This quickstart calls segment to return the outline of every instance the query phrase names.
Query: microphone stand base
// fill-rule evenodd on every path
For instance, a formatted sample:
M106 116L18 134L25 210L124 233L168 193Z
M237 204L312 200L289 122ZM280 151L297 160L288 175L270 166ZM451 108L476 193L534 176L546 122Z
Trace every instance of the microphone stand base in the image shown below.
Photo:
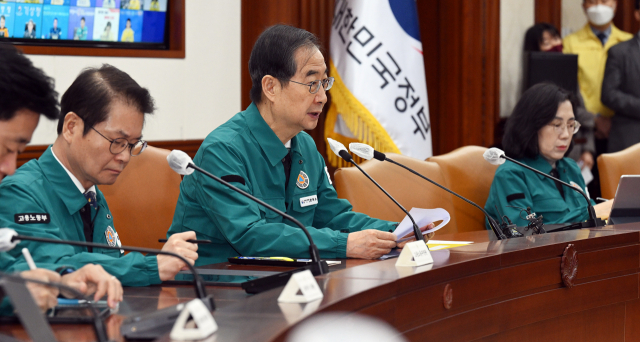
M551 230L548 231L548 233L573 230L588 228L593 228L604 227L606 222L601 219L597 218L594 220L590 219L586 221L571 224L558 228Z
M329 267L326 261L324 260L320 260L319 263L311 265L311 271L314 276L321 275L325 274L329 272Z

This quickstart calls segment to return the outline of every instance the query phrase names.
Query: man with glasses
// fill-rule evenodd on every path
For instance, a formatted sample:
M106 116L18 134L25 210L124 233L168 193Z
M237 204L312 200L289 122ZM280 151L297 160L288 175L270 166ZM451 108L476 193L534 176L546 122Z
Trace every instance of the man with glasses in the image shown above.
M254 44L249 63L249 69L253 84L250 95L253 102L250 106L213 131L204 141L194 159L195 164L231 183L294 217L307 226L322 258L378 258L396 247L396 237L393 233L396 223L371 218L363 214L352 212L350 202L338 198L333 187L323 158L317 150L313 140L304 130L313 130L316 126L334 79L327 76L327 68L316 37L307 31L286 25L276 25L265 30ZM309 243L302 230L273 212L197 172L184 177L178 202L168 236L185 231L195 230L199 238L211 240L211 244L200 246L198 264L203 265L227 261L227 257L245 256L309 258Z
M131 159L144 151L146 144L141 138L145 115L154 112L154 102L147 89L141 87L127 74L112 66L105 65L98 69L92 68L83 70L63 96L57 130L58 136L53 145L37 160L32 160L23 166L11 177L6 178L0 185L0 219L20 234L67 240L85 241L116 246L121 245L108 204L97 186L113 184ZM100 265L126 286L147 286L171 279L187 265L176 258L132 253L125 255L123 251L63 245L56 245L24 241L20 244L29 248L37 264L61 264L78 268L89 263ZM180 254L192 263L197 259L197 245L185 241L196 237L194 231L173 235L162 250ZM20 247L9 252L9 257L2 260L3 268L9 268L21 262Z

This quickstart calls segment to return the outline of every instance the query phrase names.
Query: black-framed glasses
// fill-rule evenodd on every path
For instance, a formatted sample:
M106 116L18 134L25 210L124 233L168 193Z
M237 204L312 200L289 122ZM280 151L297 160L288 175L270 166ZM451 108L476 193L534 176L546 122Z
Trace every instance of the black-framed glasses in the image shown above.
M333 77L329 77L322 80L319 80L313 81L309 83L302 83L291 80L288 80L291 82L302 85L309 86L309 91L311 94L315 94L319 91L321 84L325 91L326 91L330 90L334 82L334 78Z
M140 140L134 144L129 143L125 138L118 138L113 140L108 138L98 131L93 127L91 127L94 131L107 140L111 143L110 148L110 152L115 155L122 153L125 149L129 148L131 156L136 156L142 153L146 149L147 145L147 141Z

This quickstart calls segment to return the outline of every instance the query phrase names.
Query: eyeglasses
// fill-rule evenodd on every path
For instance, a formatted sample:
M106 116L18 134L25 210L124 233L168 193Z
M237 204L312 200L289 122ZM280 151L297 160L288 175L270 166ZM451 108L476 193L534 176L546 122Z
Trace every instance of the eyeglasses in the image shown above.
M147 146L147 142L142 140L139 141L134 144L129 143L125 138L119 138L112 140L108 138L102 134L93 127L91 127L94 131L107 140L111 143L110 148L110 152L115 155L119 154L128 148L129 148L131 156L137 156L145 150Z
M575 121L571 121L566 124L554 124L552 123L548 124L548 125L553 127L555 131L558 135L562 134L566 128L570 134L576 134L581 126L580 122Z
M328 91L332 86L334 82L334 78L333 77L329 77L322 80L318 80L308 83L302 83L291 80L288 80L291 82L307 86L309 86L309 91L311 94L315 94L319 91L320 87L321 84L325 91Z

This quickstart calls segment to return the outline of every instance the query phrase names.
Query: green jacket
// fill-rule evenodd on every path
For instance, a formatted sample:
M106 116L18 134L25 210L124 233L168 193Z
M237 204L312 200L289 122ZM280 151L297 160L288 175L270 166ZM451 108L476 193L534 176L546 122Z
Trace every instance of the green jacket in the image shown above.
M502 214L508 217L518 226L528 226L528 221L522 218L527 215L518 208L529 208L538 215L542 215L544 224L559 224L579 222L588 219L588 213L587 204L583 196L565 186L563 198L552 180L524 168L514 163L507 161L499 166L496 172L485 207L486 211L499 222L501 217L496 211L496 205ZM561 180L567 183L575 184L588 194L580 169L576 162L568 158L563 158L555 163ZM549 174L552 169L551 165L543 158L539 156L535 159L526 158L519 161L540 171ZM487 222L487 230L490 228Z
M86 241L80 211L88 201L78 189L60 163L56 160L50 146L38 160L33 160L24 165L12 176L6 177L0 184L0 226L15 229L18 234L65 240ZM14 248L0 257L0 269L4 272L21 271L27 269L21 251L23 247L28 247L38 267L54 270L63 265L79 268L87 264L99 264L109 273L117 277L124 286L146 286L160 283L156 256L145 256L139 253L131 253L124 255L121 251L96 248L91 253L84 247L23 241ZM106 233L109 227L115 232L113 219L102 192L96 186L96 194L99 210L92 209L92 219L94 223L93 243L108 244ZM113 245L117 239L117 233L110 238ZM26 221L25 213L30 217Z
M301 132L291 140L292 164L288 186L285 191L285 175L282 160L288 153L287 149L263 119L254 103L244 111L239 113L208 135L195 156L194 163L213 174L228 180L233 184L297 219L308 228L322 258L346 258L347 233L367 229L394 231L395 223L380 220L352 211L352 207L347 200L339 199L332 185L323 158L318 151L313 140L307 133ZM282 217L203 175L196 172L184 177L173 221L167 235L192 230L196 232L199 239L210 239L212 244L199 244L197 266L227 261L228 256L281 256L304 258L309 257L309 243L302 230Z

